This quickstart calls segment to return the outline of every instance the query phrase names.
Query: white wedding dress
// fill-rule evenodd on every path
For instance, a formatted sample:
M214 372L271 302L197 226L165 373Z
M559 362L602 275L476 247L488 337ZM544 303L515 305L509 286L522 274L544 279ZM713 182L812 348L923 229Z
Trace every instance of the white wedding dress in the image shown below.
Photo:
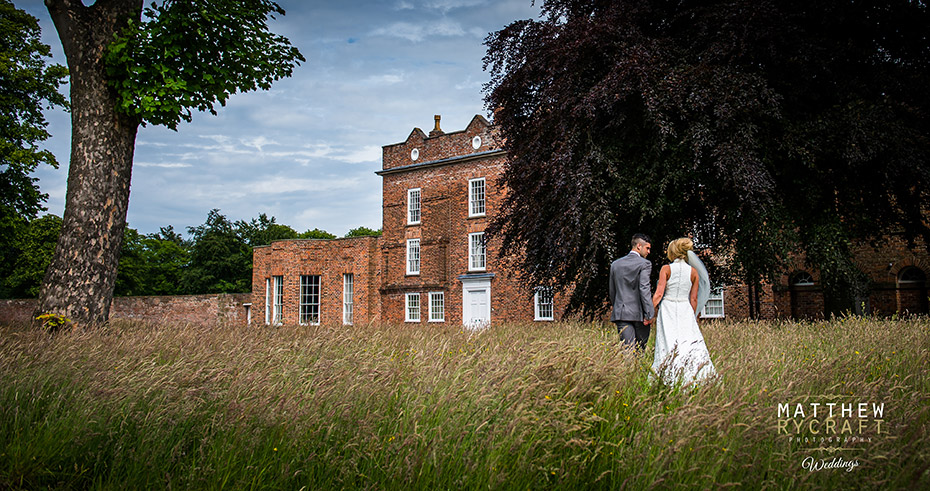
M657 315L655 353L652 369L665 383L674 384L680 380L683 385L708 379L717 375L703 337L696 321L695 313L689 301L689 295L691 288L691 266L682 259L676 259L670 266L671 271Z

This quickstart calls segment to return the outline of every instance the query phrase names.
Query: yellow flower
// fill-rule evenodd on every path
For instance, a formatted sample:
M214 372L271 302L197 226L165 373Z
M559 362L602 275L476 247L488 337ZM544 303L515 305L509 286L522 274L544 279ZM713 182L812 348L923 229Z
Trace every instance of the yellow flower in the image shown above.
M550 400L550 398L547 394L545 397L545 399Z
M276 452L278 450L277 447L274 447L273 450L274 451Z

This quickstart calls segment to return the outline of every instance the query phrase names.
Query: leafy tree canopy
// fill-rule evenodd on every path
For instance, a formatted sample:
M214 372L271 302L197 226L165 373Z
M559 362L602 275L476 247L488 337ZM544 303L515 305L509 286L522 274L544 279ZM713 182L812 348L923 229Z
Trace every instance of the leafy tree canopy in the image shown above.
M382 236L382 230L380 229L375 230L362 226L349 230L345 236L347 238L353 237L372 236Z
M334 239L337 237L335 235L323 230L316 228L306 231L300 234L299 238L304 239Z
M162 228L159 233L148 235L139 234L135 229L127 228L124 234L121 255L114 292L115 296L170 295L200 293L196 291L185 291L182 286L184 271L191 266L189 248L189 244L180 239L180 235L173 231L172 226Z
M235 225L238 233L249 246L253 247L270 244L273 240L291 239L298 238L298 234L294 229L289 226L276 223L275 217L268 217L265 213L261 213L257 219L253 219L249 222L241 221L237 221Z
M34 297L38 294L42 279L51 260L61 227L62 219L57 216L49 214L33 220L18 229L10 251L10 256L15 259L5 267L11 272L0 281L0 292L3 298L19 298Z
M248 292L251 288L251 248L242 239L234 223L230 221L215 208L209 212L206 221L203 225L188 228L192 244L190 251L191 266L186 269L182 283L185 290L206 293L231 293Z
M41 32L36 18L21 10L15 8L9 0L0 0L0 190L0 212L5 217L20 215L31 219L44 209L41 204L46 198L35 185L36 179L29 176L41 162L57 168L57 162L51 151L38 149L37 143L46 140L49 136L43 110L54 106L67 107L67 100L57 89L67 76L67 69L60 65L47 65L45 59L51 56L50 47L40 42Z
M144 123L161 124L175 130L181 120L191 122L191 108L216 114L214 104L224 105L233 93L269 89L274 81L291 75L295 64L306 59L285 37L275 34L268 29L268 19L285 12L276 2L268 0L187 0L183 1L167 0L159 4L154 3L143 11L143 21L130 20L129 25L106 49L106 62L110 83L119 94L121 107L126 113L138 116Z
M650 233L657 251L671 239L690 233L720 256L728 257L728 272L750 282L777 276L789 252L802 249L813 266L821 269L827 296L850 298L866 287L863 275L849 259L849 241L898 231L911 241L930 243L930 231L924 215L930 196L930 98L925 97L930 78L930 43L926 34L930 19L926 2L774 1L544 0L541 19L517 21L488 37L485 67L491 74L485 101L507 142L510 162L502 180L511 189L490 233L502 236L503 252L519 259L528 283L574 287L570 307L591 313L603 308L609 262L625 251L634 232Z
M15 243L18 234L27 233L22 229L43 209L47 195L40 192L32 173L41 163L57 168L58 163L50 151L38 148L38 144L50 137L42 110L56 106L67 108L67 100L57 89L67 76L67 70L59 64L49 65L45 62L50 55L50 47L40 42L40 28L36 18L17 8L8 0L0 0L0 265L0 278L13 274Z

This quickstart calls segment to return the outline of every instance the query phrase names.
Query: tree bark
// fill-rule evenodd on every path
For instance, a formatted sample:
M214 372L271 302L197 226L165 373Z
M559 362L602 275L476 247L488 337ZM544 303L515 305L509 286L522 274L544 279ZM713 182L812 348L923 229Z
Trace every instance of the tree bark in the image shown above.
M70 86L72 129L71 153L65 206L61 232L52 261L45 275L36 313L52 313L62 315L81 325L100 325L108 320L127 215L134 146L139 121L118 111L118 97L107 85L104 50L110 40L129 20L140 18L143 0L99 0L89 7L78 0L45 0L62 43L70 72Z

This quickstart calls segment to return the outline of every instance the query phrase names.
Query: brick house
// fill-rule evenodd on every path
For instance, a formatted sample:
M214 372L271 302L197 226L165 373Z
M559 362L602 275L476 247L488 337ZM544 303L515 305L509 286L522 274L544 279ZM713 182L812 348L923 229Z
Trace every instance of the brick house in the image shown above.
M544 290L526 291L497 258L499 243L483 238L490 219L501 204L506 191L496 184L507 158L496 130L482 115L475 116L464 130L447 133L441 130L439 115L429 135L415 127L404 142L383 147L382 169L376 173L383 178L383 236L325 240L284 240L254 249L252 308L269 323L346 323L445 324L479 326L501 321L552 321L561 317L560 298Z
M531 291L522 288L503 259L497 259L499 244L483 237L490 219L499 208L507 191L497 184L505 165L506 155L498 132L483 116L476 115L464 130L448 133L441 131L439 115L429 135L415 127L404 142L383 146L381 177L383 189L382 236L319 240L282 240L254 250L252 309L266 323L332 323L445 324L475 326L504 321L550 321L560 319L565 305L560 296L539 288ZM866 308L883 315L898 312L927 313L927 285L930 257L920 245L909 249L904 242L893 237L879 250L862 243L854 250L861 269L872 278L873 286ZM702 314L704 318L743 317L779 318L784 317L805 318L823 316L824 305L817 272L805 270L802 259L789 264L779 283L754 290L739 285L715 290ZM661 265L662 254L650 258Z

